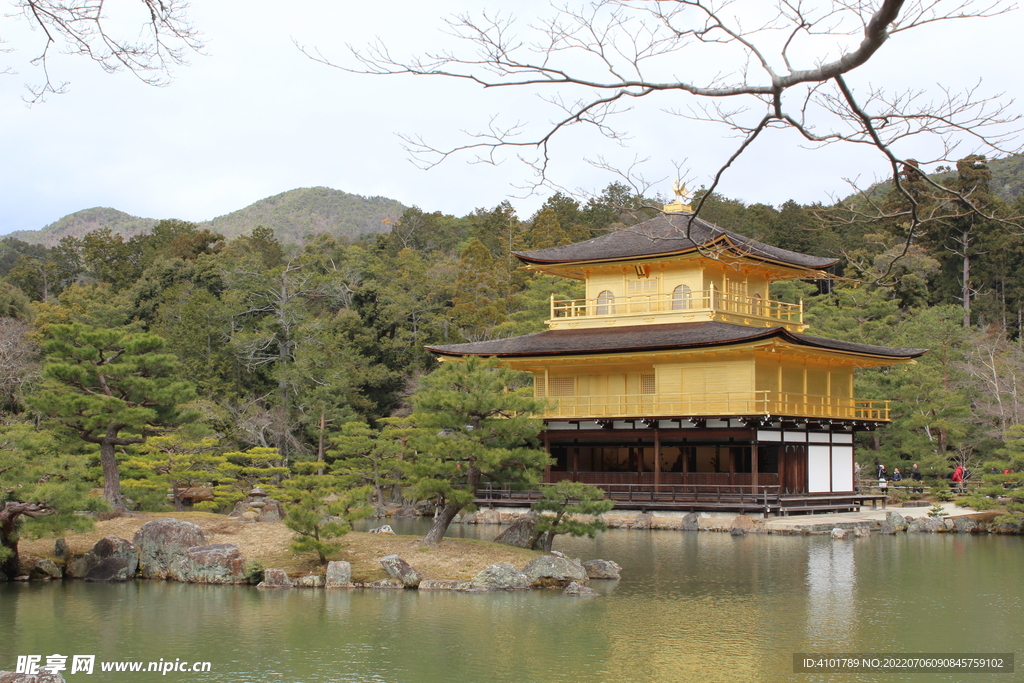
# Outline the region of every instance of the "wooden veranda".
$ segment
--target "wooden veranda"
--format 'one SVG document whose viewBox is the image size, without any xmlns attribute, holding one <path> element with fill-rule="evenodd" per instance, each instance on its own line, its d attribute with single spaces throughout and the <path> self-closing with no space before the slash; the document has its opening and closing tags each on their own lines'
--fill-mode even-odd
<svg viewBox="0 0 1024 683">
<path fill-rule="evenodd" d="M 588 482 L 598 486 L 605 491 L 606 497 L 614 500 L 616 509 L 648 511 L 721 512 L 760 513 L 766 516 L 834 512 L 855 512 L 868 503 L 874 508 L 880 501 L 884 508 L 888 496 L 878 494 L 840 493 L 791 494 L 781 491 L 778 484 L 745 485 L 741 484 L 637 484 L 606 482 Z M 486 507 L 528 507 L 541 497 L 541 490 L 514 490 L 507 487 L 486 484 L 477 490 L 476 505 Z"/>
</svg>

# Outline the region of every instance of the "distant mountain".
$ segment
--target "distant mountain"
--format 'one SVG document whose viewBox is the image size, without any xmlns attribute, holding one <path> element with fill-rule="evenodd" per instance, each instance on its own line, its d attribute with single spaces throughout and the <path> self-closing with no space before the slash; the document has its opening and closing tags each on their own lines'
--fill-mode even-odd
<svg viewBox="0 0 1024 683">
<path fill-rule="evenodd" d="M 104 228 L 108 228 L 126 238 L 149 231 L 157 221 L 153 219 L 137 217 L 112 208 L 97 207 L 76 212 L 64 217 L 40 230 L 33 231 L 29 230 L 16 231 L 4 236 L 18 239 L 31 244 L 41 244 L 47 246 L 54 246 L 65 236 L 81 237 L 90 232 Z"/>
<path fill-rule="evenodd" d="M 273 229 L 278 239 L 285 243 L 300 243 L 315 234 L 328 232 L 336 236 L 356 237 L 368 233 L 388 232 L 407 207 L 396 201 L 382 197 L 364 197 L 324 187 L 294 189 L 259 201 L 247 207 L 199 224 L 200 228 L 207 228 L 231 238 L 250 233 L 253 228 L 261 225 Z M 136 217 L 111 208 L 91 208 L 71 214 L 37 231 L 17 231 L 8 235 L 32 244 L 55 245 L 65 236 L 81 237 L 94 230 L 108 228 L 126 238 L 149 231 L 158 221 L 154 219 Z"/>
<path fill-rule="evenodd" d="M 241 210 L 214 219 L 199 225 L 230 238 L 249 233 L 257 225 L 273 228 L 278 239 L 287 243 L 303 241 L 312 235 L 326 232 L 337 236 L 357 237 L 362 234 L 388 232 L 407 207 L 396 201 L 382 197 L 365 197 L 323 187 L 297 189 L 261 200 Z"/>
<path fill-rule="evenodd" d="M 1024 194 L 1024 156 L 1017 155 L 994 159 L 989 159 L 987 163 L 992 174 L 990 188 L 993 193 L 1006 202 L 1011 202 Z M 882 201 L 892 186 L 891 178 L 867 188 L 867 193 L 873 200 Z M 955 172 L 932 173 L 928 176 L 936 181 L 942 182 L 956 176 Z M 841 201 L 856 206 L 863 200 L 857 195 L 852 195 Z"/>
</svg>

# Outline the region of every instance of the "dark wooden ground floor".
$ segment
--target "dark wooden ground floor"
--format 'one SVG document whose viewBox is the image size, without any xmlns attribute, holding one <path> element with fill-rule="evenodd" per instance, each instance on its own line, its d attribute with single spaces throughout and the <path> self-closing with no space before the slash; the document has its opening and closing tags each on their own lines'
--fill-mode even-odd
<svg viewBox="0 0 1024 683">
<path fill-rule="evenodd" d="M 679 418 L 662 420 L 559 423 L 540 435 L 553 463 L 544 473 L 545 484 L 569 480 L 599 485 L 620 509 L 759 512 L 770 514 L 855 511 L 868 502 L 874 505 L 885 497 L 861 495 L 854 490 L 854 424 L 834 422 L 809 424 L 760 422 L 730 418 L 692 420 Z M 486 489 L 481 491 L 477 503 L 485 505 L 528 505 L 539 493 Z"/>
</svg>

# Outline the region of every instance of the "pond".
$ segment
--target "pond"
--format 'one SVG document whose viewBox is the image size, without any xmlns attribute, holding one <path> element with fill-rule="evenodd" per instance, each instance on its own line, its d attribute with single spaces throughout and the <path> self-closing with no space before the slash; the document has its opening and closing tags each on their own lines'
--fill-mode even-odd
<svg viewBox="0 0 1024 683">
<path fill-rule="evenodd" d="M 556 548 L 578 557 L 612 559 L 624 567 L 620 582 L 592 582 L 600 598 L 570 598 L 553 591 L 475 594 L 437 592 L 303 589 L 277 590 L 138 581 L 125 584 L 65 583 L 0 584 L 0 669 L 13 670 L 18 655 L 68 655 L 96 656 L 94 674 L 64 672 L 68 681 L 342 682 L 419 683 L 566 683 L 630 681 L 661 683 L 720 681 L 958 681 L 963 673 L 793 674 L 794 653 L 1019 653 L 1024 652 L 1024 540 L 1014 537 L 916 534 L 835 541 L 826 536 L 776 536 L 657 531 L 611 530 L 594 539 L 557 539 Z M 209 662 L 209 672 L 100 672 L 101 662 Z M 496 527 L 455 527 L 456 534 L 492 538 Z M 969 680 L 1014 680 L 1013 674 L 977 674 Z"/>
</svg>

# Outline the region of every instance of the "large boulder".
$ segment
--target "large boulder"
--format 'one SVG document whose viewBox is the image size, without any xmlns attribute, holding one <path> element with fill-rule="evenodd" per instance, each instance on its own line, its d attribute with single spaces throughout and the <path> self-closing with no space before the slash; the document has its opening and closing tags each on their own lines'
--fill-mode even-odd
<svg viewBox="0 0 1024 683">
<path fill-rule="evenodd" d="M 512 564 L 495 564 L 487 567 L 475 575 L 471 581 L 472 586 L 489 590 L 522 590 L 530 588 L 530 583 L 525 574 Z"/>
<path fill-rule="evenodd" d="M 908 528 L 908 532 L 935 533 L 944 530 L 944 525 L 942 519 L 935 517 L 924 517 L 926 518 L 915 519 L 910 522 Z"/>
<path fill-rule="evenodd" d="M 135 576 L 139 563 L 137 546 L 122 538 L 111 536 L 99 540 L 91 550 L 80 557 L 69 561 L 66 566 L 65 576 L 93 581 L 124 581 Z"/>
<path fill-rule="evenodd" d="M 613 580 L 620 579 L 620 575 L 621 567 L 616 562 L 600 559 L 592 559 L 582 563 L 589 579 Z"/>
<path fill-rule="evenodd" d="M 176 578 L 174 568 L 187 553 L 189 548 L 207 545 L 206 538 L 199 526 L 191 522 L 168 518 L 147 522 L 134 534 L 133 541 L 139 552 L 139 564 L 141 575 L 145 578 L 158 578 L 165 579 Z"/>
<path fill-rule="evenodd" d="M 899 513 L 894 511 L 891 511 L 886 514 L 885 522 L 891 526 L 895 531 L 903 531 L 907 529 L 908 523 L 906 519 Z"/>
<path fill-rule="evenodd" d="M 554 555 L 544 555 L 529 562 L 523 569 L 530 586 L 545 587 L 550 587 L 554 586 L 563 587 L 574 581 L 583 585 L 588 581 L 587 572 L 581 564 L 567 558 Z"/>
<path fill-rule="evenodd" d="M 403 560 L 397 555 L 390 555 L 380 559 L 380 562 L 386 572 L 393 578 L 401 581 L 404 586 L 410 588 L 416 588 L 423 579 L 423 575 L 417 570 Z"/>
<path fill-rule="evenodd" d="M 34 564 L 30 572 L 30 576 L 34 579 L 50 580 L 51 579 L 60 579 L 62 575 L 60 568 L 51 560 L 47 558 L 43 558 Z"/>
<path fill-rule="evenodd" d="M 700 527 L 699 524 L 699 518 L 698 513 L 690 512 L 682 516 L 681 529 L 685 531 L 698 531 Z"/>
<path fill-rule="evenodd" d="M 563 595 L 583 597 L 595 597 L 599 595 L 594 589 L 580 584 L 576 582 L 571 582 L 563 591 Z"/>
<path fill-rule="evenodd" d="M 186 551 L 170 569 L 168 577 L 184 582 L 210 584 L 232 584 L 247 583 L 247 578 L 244 559 L 237 544 L 211 544 L 190 547 Z"/>
<path fill-rule="evenodd" d="M 257 585 L 257 588 L 290 588 L 294 587 L 294 583 L 289 578 L 285 571 L 280 569 L 266 569 L 264 572 L 264 578 L 262 582 Z"/>
<path fill-rule="evenodd" d="M 964 516 L 958 516 L 953 519 L 954 526 L 957 533 L 976 533 L 979 528 L 976 522 L 971 518 Z"/>
<path fill-rule="evenodd" d="M 325 588 L 351 587 L 352 583 L 351 568 L 351 564 L 346 561 L 330 561 L 327 566 L 325 578 Z"/>
<path fill-rule="evenodd" d="M 502 531 L 498 536 L 494 538 L 494 542 L 509 545 L 515 547 L 530 549 L 534 546 L 537 538 L 535 528 L 538 520 L 538 516 L 535 511 L 531 511 L 516 520 L 507 528 Z"/>
<path fill-rule="evenodd" d="M 653 518 L 653 513 L 644 512 L 637 515 L 630 525 L 629 528 L 637 530 L 647 530 L 651 529 Z"/>
</svg>

